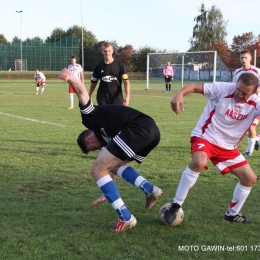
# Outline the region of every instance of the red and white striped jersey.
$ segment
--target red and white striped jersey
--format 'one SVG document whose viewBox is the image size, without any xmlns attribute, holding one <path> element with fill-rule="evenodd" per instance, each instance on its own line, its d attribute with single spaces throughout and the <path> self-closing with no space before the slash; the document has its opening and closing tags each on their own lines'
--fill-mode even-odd
<svg viewBox="0 0 260 260">
<path fill-rule="evenodd" d="M 236 69 L 234 75 L 233 80 L 232 82 L 236 83 L 241 74 L 246 73 L 250 73 L 254 74 L 258 79 L 260 84 L 260 69 L 256 67 L 251 65 L 250 69 L 249 70 L 245 70 L 242 68 Z"/>
<path fill-rule="evenodd" d="M 76 64 L 74 65 L 70 64 L 68 67 L 68 69 L 72 75 L 76 78 L 80 80 L 81 79 L 80 75 L 82 71 L 83 73 L 83 69 L 81 65 L 80 64 Z"/>
<path fill-rule="evenodd" d="M 45 75 L 41 72 L 37 73 L 34 74 L 34 78 L 35 78 L 37 82 L 45 82 L 46 80 L 46 79 Z"/>
<path fill-rule="evenodd" d="M 251 125 L 256 116 L 260 116 L 260 99 L 255 93 L 244 103 L 236 103 L 234 96 L 234 92 L 236 88 L 236 83 L 216 82 L 213 83 L 205 83 L 203 86 L 203 93 L 209 100 L 195 128 L 192 132 L 191 136 L 197 136 L 203 138 L 212 143 L 220 147 L 230 150 L 236 148 Z"/>
</svg>

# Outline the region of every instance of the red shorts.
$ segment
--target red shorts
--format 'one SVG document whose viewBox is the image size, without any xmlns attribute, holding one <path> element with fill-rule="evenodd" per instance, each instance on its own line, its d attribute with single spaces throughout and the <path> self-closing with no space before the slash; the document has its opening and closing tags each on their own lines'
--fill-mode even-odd
<svg viewBox="0 0 260 260">
<path fill-rule="evenodd" d="M 69 93 L 74 93 L 74 91 L 72 87 L 70 85 L 69 87 Z"/>
<path fill-rule="evenodd" d="M 37 85 L 44 87 L 46 84 L 46 82 L 37 82 Z"/>
<path fill-rule="evenodd" d="M 237 148 L 230 150 L 225 149 L 211 143 L 204 139 L 199 137 L 193 136 L 190 141 L 191 145 L 191 152 L 192 154 L 198 151 L 202 151 L 206 153 L 208 158 L 218 169 L 223 175 L 228 173 L 232 170 L 247 164 L 248 163 L 247 161 Z M 207 169 L 207 166 L 204 168 Z"/>
</svg>

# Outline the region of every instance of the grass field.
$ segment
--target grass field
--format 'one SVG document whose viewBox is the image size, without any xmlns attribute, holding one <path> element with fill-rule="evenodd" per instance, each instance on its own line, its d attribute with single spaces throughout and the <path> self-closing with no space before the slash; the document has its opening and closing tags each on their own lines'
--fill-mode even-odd
<svg viewBox="0 0 260 260">
<path fill-rule="evenodd" d="M 173 94 L 165 93 L 164 82 L 158 83 L 146 90 L 145 81 L 132 81 L 131 106 L 148 114 L 154 118 L 161 130 L 161 142 L 141 165 L 134 163 L 130 164 L 152 183 L 163 189 L 164 195 L 155 207 L 148 213 L 144 212 L 145 197 L 141 191 L 120 179 L 116 180 L 122 198 L 132 213 L 136 216 L 138 223 L 136 227 L 123 233 L 116 234 L 107 232 L 116 222 L 117 216 L 110 205 L 106 202 L 95 208 L 90 207 L 91 202 L 100 195 L 100 191 L 88 171 L 97 154 L 95 152 L 87 156 L 82 155 L 76 143 L 76 138 L 83 129 L 78 109 L 68 111 L 69 101 L 67 84 L 61 81 L 49 81 L 43 96 L 34 96 L 35 85 L 33 81 L 0 81 L 0 124 L 1 128 L 0 145 L 0 231 L 0 259 L 6 260 L 77 259 L 123 260 L 170 259 L 260 259 L 260 206 L 259 202 L 260 194 L 259 181 L 254 187 L 242 211 L 248 218 L 256 222 L 252 225 L 235 224 L 222 221 L 225 211 L 232 197 L 237 178 L 231 175 L 221 176 L 211 163 L 209 170 L 202 172 L 196 184 L 191 191 L 183 207 L 185 214 L 184 222 L 174 229 L 161 224 L 158 215 L 159 208 L 173 198 L 181 173 L 190 161 L 189 139 L 190 133 L 206 103 L 206 98 L 197 94 L 186 97 L 185 112 L 177 116 L 170 110 L 170 101 Z M 255 152 L 249 161 L 259 177 L 259 152 Z M 180 82 L 174 81 L 173 93 L 179 88 Z M 243 153 L 246 145 L 246 138 L 239 146 Z"/>
</svg>

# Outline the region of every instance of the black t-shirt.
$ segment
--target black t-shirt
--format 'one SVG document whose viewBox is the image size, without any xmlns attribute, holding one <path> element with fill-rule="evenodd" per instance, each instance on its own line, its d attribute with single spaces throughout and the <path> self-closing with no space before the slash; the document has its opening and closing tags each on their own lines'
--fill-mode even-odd
<svg viewBox="0 0 260 260">
<path fill-rule="evenodd" d="M 149 116 L 139 111 L 132 108 L 120 105 L 105 105 L 97 106 L 93 105 L 91 99 L 84 107 L 80 106 L 80 108 L 82 119 L 82 124 L 87 128 L 93 131 L 100 142 L 101 142 L 102 146 L 106 146 L 110 141 L 114 137 L 121 131 L 121 129 L 129 124 L 133 124 L 135 119 L 142 116 L 145 117 L 150 118 Z"/>
<path fill-rule="evenodd" d="M 100 81 L 97 93 L 97 100 L 98 104 L 123 104 L 122 83 L 123 79 L 128 79 L 127 72 L 124 64 L 120 61 L 114 60 L 111 64 L 107 64 L 103 61 L 96 65 L 95 69 L 91 78 L 91 82 L 95 82 Z"/>
</svg>

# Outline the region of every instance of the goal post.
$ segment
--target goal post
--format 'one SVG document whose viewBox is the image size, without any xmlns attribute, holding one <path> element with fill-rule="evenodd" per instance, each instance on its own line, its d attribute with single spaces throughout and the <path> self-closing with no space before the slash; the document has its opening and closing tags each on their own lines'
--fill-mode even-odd
<svg viewBox="0 0 260 260">
<path fill-rule="evenodd" d="M 157 82 L 157 85 L 162 83 L 164 77 L 162 72 L 167 63 L 170 62 L 174 70 L 174 79 L 181 80 L 181 86 L 183 87 L 184 81 L 209 81 L 213 82 L 217 81 L 231 81 L 231 78 L 229 70 L 221 60 L 217 54 L 217 51 L 198 51 L 194 52 L 183 52 L 161 53 L 147 53 L 147 66 L 146 85 L 146 89 L 150 88 L 152 82 Z"/>
</svg>

